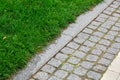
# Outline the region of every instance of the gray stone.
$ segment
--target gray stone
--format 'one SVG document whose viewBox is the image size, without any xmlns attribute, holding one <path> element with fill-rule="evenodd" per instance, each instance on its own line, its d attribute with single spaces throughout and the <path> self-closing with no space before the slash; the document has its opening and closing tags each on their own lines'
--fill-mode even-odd
<svg viewBox="0 0 120 80">
<path fill-rule="evenodd" d="M 80 46 L 78 44 L 74 42 L 70 42 L 67 46 L 74 49 L 76 49 Z"/>
<path fill-rule="evenodd" d="M 111 11 L 111 12 L 115 11 L 115 9 L 111 7 L 109 7 L 105 10 Z"/>
<path fill-rule="evenodd" d="M 109 17 L 108 15 L 101 13 L 99 16 L 99 17 L 104 18 L 105 18 L 105 19 Z"/>
<path fill-rule="evenodd" d="M 94 30 L 98 28 L 98 27 L 95 26 L 91 24 L 87 26 L 89 28 Z"/>
<path fill-rule="evenodd" d="M 99 17 L 95 19 L 97 20 L 95 21 L 101 22 L 105 22 L 106 19 L 104 18 Z"/>
<path fill-rule="evenodd" d="M 91 24 L 95 26 L 100 26 L 101 24 L 101 22 L 93 21 Z"/>
<path fill-rule="evenodd" d="M 103 54 L 102 53 L 102 51 L 98 49 L 94 49 L 92 52 L 92 54 L 99 55 Z"/>
<path fill-rule="evenodd" d="M 93 30 L 86 28 L 82 31 L 85 33 L 91 34 L 93 31 Z"/>
<path fill-rule="evenodd" d="M 78 64 L 80 60 L 81 59 L 79 59 L 75 57 L 70 57 L 70 59 L 68 59 L 68 62 L 74 64 Z"/>
<path fill-rule="evenodd" d="M 116 13 L 111 14 L 115 17 L 120 17 L 120 14 Z"/>
<path fill-rule="evenodd" d="M 59 79 L 59 78 L 55 76 L 51 76 L 48 80 L 61 80 L 63 79 Z"/>
<path fill-rule="evenodd" d="M 79 67 L 75 69 L 74 72 L 76 74 L 82 76 L 86 74 L 87 70 L 81 67 Z"/>
<path fill-rule="evenodd" d="M 98 49 L 103 50 L 101 51 L 106 51 L 107 47 L 106 46 L 97 44 L 96 47 Z"/>
<path fill-rule="evenodd" d="M 112 47 L 108 48 L 107 52 L 115 55 L 116 54 L 120 51 L 119 50 Z"/>
<path fill-rule="evenodd" d="M 115 39 L 115 41 L 120 43 L 120 38 L 119 37 Z"/>
<path fill-rule="evenodd" d="M 47 80 L 50 75 L 48 73 L 40 71 L 41 72 L 39 72 L 33 76 L 35 79 L 40 80 Z"/>
<path fill-rule="evenodd" d="M 120 23 L 116 23 L 115 26 L 120 27 Z"/>
<path fill-rule="evenodd" d="M 55 67 L 59 67 L 61 65 L 61 61 L 54 58 L 53 58 L 47 63 L 50 65 Z"/>
<path fill-rule="evenodd" d="M 99 80 L 101 78 L 101 74 L 93 71 L 89 71 L 87 74 L 88 77 L 91 78 L 93 79 L 91 80 Z"/>
<path fill-rule="evenodd" d="M 82 80 L 80 77 L 74 74 L 72 74 L 66 79 L 69 80 Z"/>
<path fill-rule="evenodd" d="M 89 39 L 90 41 L 97 42 L 101 39 L 100 38 L 95 36 L 91 36 Z"/>
<path fill-rule="evenodd" d="M 108 53 L 106 53 L 102 56 L 105 58 L 113 60 L 115 56 L 115 55 Z"/>
<path fill-rule="evenodd" d="M 93 35 L 100 37 L 102 37 L 104 34 L 100 32 L 94 32 Z"/>
<path fill-rule="evenodd" d="M 85 41 L 87 40 L 79 37 L 76 38 L 74 38 L 74 41 L 77 43 L 81 44 Z"/>
<path fill-rule="evenodd" d="M 49 65 L 45 65 L 41 70 L 45 72 L 52 73 L 56 70 L 55 69 L 54 67 Z"/>
<path fill-rule="evenodd" d="M 115 31 L 109 31 L 108 34 L 115 36 L 119 33 Z"/>
<path fill-rule="evenodd" d="M 94 47 L 95 43 L 92 42 L 87 40 L 88 41 L 84 42 L 83 46 L 84 45 L 88 47 Z"/>
<path fill-rule="evenodd" d="M 61 52 L 65 54 L 71 54 L 75 51 L 73 49 L 66 47 L 62 49 Z"/>
<path fill-rule="evenodd" d="M 73 65 L 69 64 L 70 63 L 65 63 L 62 67 L 61 69 L 65 70 L 69 72 L 73 70 Z"/>
<path fill-rule="evenodd" d="M 113 13 L 110 11 L 106 10 L 102 12 L 105 14 L 110 15 Z"/>
<path fill-rule="evenodd" d="M 68 74 L 68 72 L 61 70 L 57 70 L 55 73 L 55 74 L 58 78 L 62 78 L 62 79 L 66 77 Z"/>
<path fill-rule="evenodd" d="M 114 36 L 112 35 L 105 35 L 105 37 L 104 38 L 112 41 L 114 38 Z"/>
<path fill-rule="evenodd" d="M 81 46 L 79 50 L 81 50 L 85 52 L 89 52 L 90 50 L 91 49 L 85 46 Z"/>
<path fill-rule="evenodd" d="M 97 29 L 100 30 L 98 31 L 105 33 L 109 30 L 106 29 L 101 27 Z"/>
<path fill-rule="evenodd" d="M 112 43 L 110 41 L 103 39 L 99 41 L 99 43 L 104 45 L 108 46 Z"/>
<path fill-rule="evenodd" d="M 73 56 L 80 58 L 83 58 L 87 55 L 83 52 L 79 51 L 75 51 L 73 54 Z"/>
<path fill-rule="evenodd" d="M 94 70 L 101 73 L 105 71 L 106 69 L 106 67 L 101 65 L 97 65 L 93 67 L 93 71 Z"/>
<path fill-rule="evenodd" d="M 85 68 L 88 69 L 92 68 L 94 64 L 94 63 L 89 62 L 87 61 L 83 61 L 80 65 Z"/>
<path fill-rule="evenodd" d="M 88 55 L 86 58 L 86 60 L 91 61 L 97 61 L 98 57 L 99 56 L 92 55 Z"/>
<path fill-rule="evenodd" d="M 118 17 L 109 17 L 108 20 L 116 22 L 118 19 Z"/>
<path fill-rule="evenodd" d="M 89 35 L 85 33 L 80 33 L 79 32 L 78 37 L 84 39 L 88 39 L 89 37 Z"/>
<path fill-rule="evenodd" d="M 112 47 L 119 49 L 120 49 L 120 43 L 116 43 L 112 44 Z"/>
<path fill-rule="evenodd" d="M 112 62 L 110 60 L 103 58 L 102 58 L 97 62 L 100 64 L 106 66 L 110 66 L 108 65 Z"/>
<path fill-rule="evenodd" d="M 59 53 L 54 57 L 57 58 L 58 60 L 65 61 L 68 57 L 68 56 L 64 54 L 60 53 Z"/>
</svg>

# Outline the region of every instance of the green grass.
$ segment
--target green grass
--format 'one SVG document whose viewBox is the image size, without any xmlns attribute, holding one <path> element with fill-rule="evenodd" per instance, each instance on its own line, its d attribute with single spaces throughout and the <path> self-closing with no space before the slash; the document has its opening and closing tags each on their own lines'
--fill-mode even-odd
<svg viewBox="0 0 120 80">
<path fill-rule="evenodd" d="M 11 76 L 13 74 L 19 69 L 23 68 L 34 54 L 39 50 L 43 50 L 41 49 L 46 46 L 49 42 L 57 37 L 60 33 L 69 23 L 73 22 L 78 15 L 88 10 L 94 6 L 102 1 L 103 0 L 0 0 L 0 80 L 5 80 Z"/>
</svg>

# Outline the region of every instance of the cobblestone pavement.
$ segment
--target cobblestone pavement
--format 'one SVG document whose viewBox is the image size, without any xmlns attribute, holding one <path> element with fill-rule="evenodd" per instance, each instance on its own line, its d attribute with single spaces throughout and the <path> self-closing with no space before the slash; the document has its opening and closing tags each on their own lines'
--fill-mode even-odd
<svg viewBox="0 0 120 80">
<path fill-rule="evenodd" d="M 37 72 L 32 76 L 30 80 L 100 80 L 103 74 L 106 70 L 110 64 L 117 55 L 120 50 L 120 0 L 116 0 L 107 8 L 94 20 L 85 28 L 71 41 L 50 60 Z"/>
</svg>

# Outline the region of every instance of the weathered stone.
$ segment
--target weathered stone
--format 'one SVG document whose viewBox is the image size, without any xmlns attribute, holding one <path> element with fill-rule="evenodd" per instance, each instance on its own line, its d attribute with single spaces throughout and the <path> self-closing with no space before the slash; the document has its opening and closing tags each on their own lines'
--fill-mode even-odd
<svg viewBox="0 0 120 80">
<path fill-rule="evenodd" d="M 84 58 L 85 54 L 86 55 L 84 52 L 79 51 L 75 51 L 73 54 L 73 56 L 75 56 L 79 58 Z"/>
<path fill-rule="evenodd" d="M 60 79 L 55 76 L 51 76 L 48 80 L 63 80 L 61 79 Z"/>
<path fill-rule="evenodd" d="M 88 69 L 92 68 L 94 64 L 94 63 L 89 62 L 87 61 L 83 61 L 80 65 L 85 68 Z"/>
<path fill-rule="evenodd" d="M 60 53 L 59 53 L 54 57 L 57 58 L 58 60 L 65 61 L 68 57 L 68 56 L 64 54 Z"/>
<path fill-rule="evenodd" d="M 47 80 L 50 75 L 48 73 L 40 71 L 41 72 L 39 72 L 33 76 L 35 79 L 40 80 Z"/>
<path fill-rule="evenodd" d="M 61 69 L 65 70 L 69 72 L 73 70 L 73 65 L 69 64 L 70 63 L 65 63 L 62 67 Z"/>
<path fill-rule="evenodd" d="M 104 45 L 108 46 L 112 43 L 110 41 L 103 39 L 99 41 L 99 43 Z"/>
<path fill-rule="evenodd" d="M 86 60 L 91 61 L 97 61 L 98 57 L 99 56 L 92 55 L 88 55 L 86 59 Z"/>
<path fill-rule="evenodd" d="M 54 58 L 52 58 L 48 63 L 48 64 L 53 66 L 56 67 L 60 66 L 61 62 L 61 61 Z"/>
<path fill-rule="evenodd" d="M 108 53 L 106 53 L 102 56 L 105 58 L 113 60 L 115 56 L 115 55 Z"/>
<path fill-rule="evenodd" d="M 93 71 L 89 71 L 87 74 L 88 77 L 93 79 L 94 80 L 99 80 L 101 78 L 101 74 Z"/>
<path fill-rule="evenodd" d="M 70 57 L 70 59 L 68 59 L 68 63 L 69 62 L 73 64 L 78 64 L 80 60 L 81 59 L 79 59 L 75 57 Z"/>
<path fill-rule="evenodd" d="M 74 74 L 72 74 L 66 79 L 69 80 L 82 80 L 80 77 Z"/>
<path fill-rule="evenodd" d="M 93 30 L 86 28 L 82 31 L 85 33 L 91 34 L 93 31 Z"/>
<path fill-rule="evenodd" d="M 94 49 L 92 52 L 92 54 L 99 55 L 103 54 L 102 53 L 102 51 L 98 49 Z"/>
<path fill-rule="evenodd" d="M 101 58 L 98 63 L 105 66 L 110 66 L 108 65 L 112 62 L 110 60 L 103 58 Z"/>
<path fill-rule="evenodd" d="M 102 37 L 104 34 L 101 32 L 94 32 L 93 35 L 100 37 Z"/>
<path fill-rule="evenodd" d="M 114 36 L 112 35 L 105 35 L 105 37 L 104 38 L 112 41 L 114 38 Z"/>
<path fill-rule="evenodd" d="M 87 52 L 91 49 L 85 46 L 81 46 L 79 50 L 81 50 L 85 52 Z"/>
<path fill-rule="evenodd" d="M 45 65 L 41 70 L 45 72 L 52 73 L 56 70 L 55 69 L 54 67 L 49 65 Z"/>
<path fill-rule="evenodd" d="M 66 47 L 62 49 L 61 52 L 65 54 L 71 54 L 75 51 L 73 49 Z"/>
<path fill-rule="evenodd" d="M 67 46 L 74 49 L 76 49 L 80 46 L 78 44 L 74 42 L 70 42 Z"/>
<path fill-rule="evenodd" d="M 61 70 L 57 70 L 55 73 L 55 74 L 58 78 L 62 78 L 62 79 L 66 77 L 68 74 L 68 72 Z"/>
<path fill-rule="evenodd" d="M 101 73 L 105 71 L 106 69 L 106 67 L 101 65 L 97 65 L 93 67 L 93 71 L 94 70 Z"/>
<path fill-rule="evenodd" d="M 74 72 L 76 74 L 82 76 L 86 74 L 87 70 L 81 67 L 79 67 L 75 69 Z"/>
</svg>

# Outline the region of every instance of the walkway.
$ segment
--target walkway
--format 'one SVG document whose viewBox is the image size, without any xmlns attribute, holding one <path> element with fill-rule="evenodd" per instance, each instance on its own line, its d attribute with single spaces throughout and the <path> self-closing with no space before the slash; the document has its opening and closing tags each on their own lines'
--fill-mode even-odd
<svg viewBox="0 0 120 80">
<path fill-rule="evenodd" d="M 28 65 L 28 67 L 30 66 L 30 69 L 28 71 L 27 69 L 22 72 L 22 74 L 16 76 L 13 80 L 29 80 L 26 78 L 21 78 L 27 76 L 29 76 L 30 70 L 33 75 L 28 79 L 31 80 L 100 80 L 102 77 L 102 80 L 120 80 L 118 78 L 120 75 L 118 71 L 117 71 L 119 68 L 116 61 L 119 61 L 120 64 L 120 57 L 114 58 L 117 56 L 120 51 L 120 0 L 113 0 L 113 3 L 108 6 L 108 4 L 106 10 L 102 10 L 102 14 L 101 12 L 94 20 L 90 19 L 90 21 L 89 25 L 86 26 L 85 24 L 84 29 L 80 30 L 78 29 L 82 29 L 78 26 L 78 28 L 80 28 L 75 30 L 80 31 L 75 37 L 65 37 L 68 36 L 67 34 L 61 37 L 63 39 L 58 41 L 61 42 L 58 47 L 60 50 L 57 51 L 55 46 L 53 49 L 58 53 L 53 54 L 51 53 L 54 51 L 49 51 L 51 54 L 47 54 L 47 56 L 46 58 L 45 56 L 44 58 L 44 54 L 39 55 L 42 57 L 37 56 L 37 58 L 31 62 L 30 63 L 34 65 Z M 71 35 L 75 33 L 71 31 L 73 29 L 71 28 L 65 33 L 69 33 Z M 89 23 L 89 20 L 82 21 L 82 20 L 78 22 L 80 22 L 84 23 L 88 21 Z M 109 79 L 109 75 L 111 76 L 112 73 L 113 78 Z M 35 67 L 36 66 L 38 67 L 34 69 L 31 66 Z M 61 45 L 68 44 L 63 47 Z M 68 43 L 69 42 L 65 42 L 69 40 L 72 40 Z M 93 13 L 92 15 L 88 17 L 90 17 L 94 15 Z M 103 76 L 104 72 L 105 74 L 103 78 Z M 62 49 L 61 50 L 60 46 L 62 47 Z M 53 56 L 52 57 L 47 57 L 49 56 Z M 35 60 L 37 63 L 34 62 Z M 111 1 L 109 0 L 108 0 L 106 1 Z M 116 60 L 114 61 L 113 61 L 114 59 Z M 116 73 L 115 71 L 116 71 L 118 72 Z M 54 46 L 53 44 L 52 47 Z M 116 70 L 113 69 L 118 69 Z M 111 63 L 111 67 L 110 65 Z"/>
<path fill-rule="evenodd" d="M 106 9 L 94 20 L 86 27 L 71 41 L 50 60 L 41 68 L 40 68 L 38 72 L 32 76 L 30 80 L 100 80 L 108 67 L 116 56 L 120 50 L 120 0 L 116 0 Z M 109 80 L 111 79 L 107 79 L 105 80 Z M 118 65 L 113 65 L 116 66 Z M 112 78 L 111 80 L 113 80 Z"/>
</svg>

